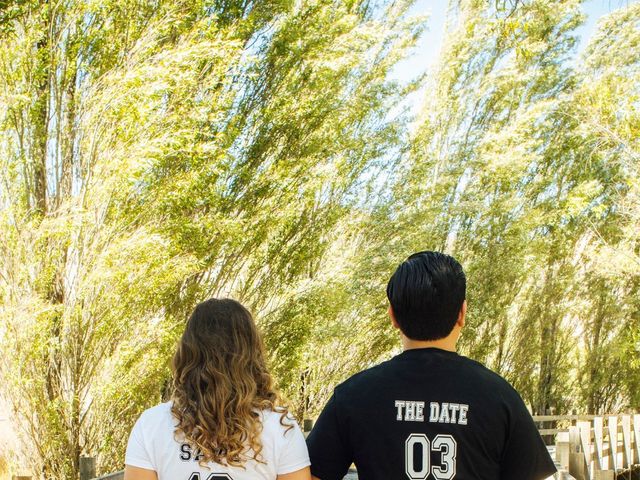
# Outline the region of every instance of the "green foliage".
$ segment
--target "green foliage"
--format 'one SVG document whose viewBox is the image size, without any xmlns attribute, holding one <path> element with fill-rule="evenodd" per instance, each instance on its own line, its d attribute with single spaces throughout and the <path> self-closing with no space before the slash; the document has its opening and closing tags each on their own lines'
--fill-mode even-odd
<svg viewBox="0 0 640 480">
<path fill-rule="evenodd" d="M 397 334 L 388 321 L 385 287 L 391 272 L 410 252 L 427 249 L 445 250 L 460 258 L 468 274 L 469 315 L 460 350 L 508 377 L 534 410 L 581 408 L 596 413 L 640 406 L 640 246 L 637 233 L 640 222 L 640 87 L 640 3 L 630 4 L 604 17 L 583 56 L 574 59 L 575 30 L 584 19 L 579 0 L 506 2 L 452 1 L 443 51 L 438 66 L 407 86 L 389 80 L 392 69 L 407 55 L 428 23 L 424 17 L 407 18 L 411 2 L 330 1 L 326 0 L 253 2 L 76 0 L 53 7 L 34 1 L 0 3 L 0 327 L 2 394 L 12 402 L 25 443 L 35 450 L 32 468 L 54 478 L 76 478 L 79 454 L 97 455 L 102 473 L 120 468 L 130 426 L 142 410 L 160 401 L 167 392 L 170 358 L 186 317 L 196 302 L 211 296 L 233 296 L 250 307 L 261 325 L 277 382 L 299 417 L 316 415 L 337 382 L 399 350 Z M 419 86 L 428 92 L 415 122 L 396 108 Z"/>
</svg>

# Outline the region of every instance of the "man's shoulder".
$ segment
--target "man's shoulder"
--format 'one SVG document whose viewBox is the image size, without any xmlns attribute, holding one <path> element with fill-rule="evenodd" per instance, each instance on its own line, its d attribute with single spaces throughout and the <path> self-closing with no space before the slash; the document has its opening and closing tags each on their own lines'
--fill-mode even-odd
<svg viewBox="0 0 640 480">
<path fill-rule="evenodd" d="M 461 356 L 461 358 L 468 367 L 468 368 L 473 370 L 475 374 L 482 378 L 485 381 L 501 385 L 510 386 L 507 380 L 498 373 L 484 365 L 484 364 L 476 360 L 466 357 Z"/>
<path fill-rule="evenodd" d="M 373 385 L 382 380 L 391 373 L 393 359 L 390 359 L 360 371 L 352 375 L 335 387 L 334 391 L 339 394 L 345 392 L 359 391 L 363 388 Z"/>
<path fill-rule="evenodd" d="M 490 369 L 478 361 L 463 356 L 472 371 L 478 386 L 484 388 L 485 391 L 490 391 L 497 399 L 501 399 L 506 405 L 518 405 L 523 404 L 521 396 L 508 380 L 500 374 Z"/>
<path fill-rule="evenodd" d="M 507 401 L 519 399 L 519 395 L 512 385 L 502 376 L 478 361 L 459 354 L 450 364 L 450 368 L 456 371 L 465 382 L 470 382 L 479 388 L 490 390 Z M 398 357 L 394 357 L 354 374 L 335 387 L 334 391 L 337 397 L 347 396 L 352 397 L 358 393 L 367 394 L 369 389 L 378 389 L 385 381 L 394 377 L 397 373 L 398 364 L 397 363 Z"/>
</svg>

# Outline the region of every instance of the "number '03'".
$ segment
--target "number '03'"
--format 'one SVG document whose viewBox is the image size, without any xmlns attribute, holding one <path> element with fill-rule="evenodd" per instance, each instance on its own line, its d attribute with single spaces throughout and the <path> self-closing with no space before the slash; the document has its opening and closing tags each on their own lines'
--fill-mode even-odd
<svg viewBox="0 0 640 480">
<path fill-rule="evenodd" d="M 457 444 L 455 440 L 451 435 L 439 434 L 430 442 L 427 436 L 423 434 L 410 434 L 405 443 L 405 464 L 407 476 L 412 480 L 424 480 L 428 478 L 430 473 L 437 480 L 449 480 L 453 479 L 456 473 L 456 462 Z M 441 456 L 441 466 L 430 466 L 431 451 L 440 452 Z M 416 466 L 414 460 L 414 453 L 416 448 L 421 448 L 422 452 L 422 461 L 420 465 Z"/>
</svg>

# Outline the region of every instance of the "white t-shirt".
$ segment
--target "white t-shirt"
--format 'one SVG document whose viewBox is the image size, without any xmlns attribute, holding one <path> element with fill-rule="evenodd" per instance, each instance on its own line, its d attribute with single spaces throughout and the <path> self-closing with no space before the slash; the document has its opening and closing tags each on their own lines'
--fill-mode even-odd
<svg viewBox="0 0 640 480">
<path fill-rule="evenodd" d="M 295 419 L 288 418 L 287 424 L 294 426 L 288 430 L 280 424 L 280 413 L 265 410 L 261 414 L 263 426 L 261 438 L 263 448 L 260 457 L 265 463 L 249 459 L 242 467 L 226 466 L 211 462 L 208 465 L 210 469 L 200 466 L 196 457 L 198 452 L 193 452 L 188 444 L 176 441 L 174 434 L 177 421 L 171 413 L 171 403 L 167 402 L 148 409 L 141 415 L 132 430 L 126 451 L 125 464 L 132 466 L 156 471 L 159 480 L 250 480 L 263 479 L 274 480 L 278 475 L 294 472 L 310 465 L 309 457 L 304 437 Z"/>
</svg>

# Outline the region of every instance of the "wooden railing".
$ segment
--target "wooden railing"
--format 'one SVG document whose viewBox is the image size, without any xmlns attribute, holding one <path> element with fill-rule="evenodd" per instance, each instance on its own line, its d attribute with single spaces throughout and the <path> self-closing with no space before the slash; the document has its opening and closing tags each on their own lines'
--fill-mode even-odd
<svg viewBox="0 0 640 480">
<path fill-rule="evenodd" d="M 560 432 L 567 431 L 570 426 L 575 426 L 578 421 L 592 421 L 597 415 L 575 414 L 571 414 L 569 415 L 534 415 L 533 418 L 538 426 L 538 431 L 542 436 L 555 435 Z M 552 428 L 548 428 L 549 423 L 555 424 Z"/>
<path fill-rule="evenodd" d="M 80 480 L 91 480 L 95 477 L 96 473 L 96 459 L 93 457 L 79 457 L 79 472 Z M 114 474 L 113 474 L 102 477 L 99 478 L 114 480 L 124 480 L 124 472 L 119 472 Z M 16 476 L 12 476 L 12 480 L 33 480 L 33 476 Z"/>
</svg>

